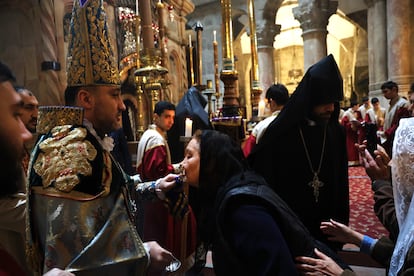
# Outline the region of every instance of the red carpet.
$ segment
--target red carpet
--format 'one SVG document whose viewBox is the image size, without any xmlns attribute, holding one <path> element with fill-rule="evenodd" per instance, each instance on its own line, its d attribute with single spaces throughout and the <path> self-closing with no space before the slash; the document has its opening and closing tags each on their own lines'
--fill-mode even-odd
<svg viewBox="0 0 414 276">
<path fill-rule="evenodd" d="M 374 238 L 378 238 L 384 235 L 388 235 L 387 231 L 378 220 L 373 210 L 373 193 L 371 189 L 371 182 L 368 176 L 367 176 L 363 167 L 357 166 L 359 167 L 349 167 L 349 177 L 350 199 L 350 227 L 364 234 L 369 235 Z"/>
</svg>

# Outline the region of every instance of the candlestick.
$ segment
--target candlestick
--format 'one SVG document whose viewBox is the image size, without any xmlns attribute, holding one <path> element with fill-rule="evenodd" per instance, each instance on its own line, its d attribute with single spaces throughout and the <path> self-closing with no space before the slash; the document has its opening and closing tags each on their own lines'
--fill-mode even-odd
<svg viewBox="0 0 414 276">
<path fill-rule="evenodd" d="M 219 85 L 220 77 L 219 73 L 218 56 L 218 43 L 215 39 L 213 42 L 213 46 L 214 68 L 214 74 L 215 80 L 214 78 L 215 86 L 215 93 L 217 108 L 218 109 L 220 94 Z"/>
<path fill-rule="evenodd" d="M 202 67 L 202 38 L 203 24 L 202 26 L 201 22 L 197 21 L 196 25 L 195 23 L 196 39 L 196 45 L 197 53 L 196 51 L 197 57 L 196 59 L 197 69 L 196 73 L 197 77 L 197 85 L 201 86 L 203 84 L 202 77 L 203 73 L 202 72 L 203 65 Z"/>
<path fill-rule="evenodd" d="M 165 18 L 164 16 L 165 6 L 160 0 L 157 4 L 158 17 L 159 29 L 159 47 L 161 50 L 161 66 L 167 66 L 167 50 L 165 40 Z"/>
<path fill-rule="evenodd" d="M 151 4 L 150 0 L 137 0 L 138 4 L 141 18 L 141 26 L 143 42 L 144 49 L 150 49 L 154 48 L 154 36 L 152 28 L 152 17 Z"/>
<path fill-rule="evenodd" d="M 264 115 L 265 108 L 265 104 L 264 100 L 260 100 L 258 106 L 258 117 L 263 117 Z"/>
<path fill-rule="evenodd" d="M 192 133 L 192 125 L 193 123 L 191 119 L 190 118 L 186 118 L 185 123 L 185 137 L 191 137 Z"/>
<path fill-rule="evenodd" d="M 189 56 L 190 72 L 190 87 L 193 86 L 194 82 L 194 75 L 193 58 L 193 49 L 190 45 L 189 50 Z"/>
<path fill-rule="evenodd" d="M 189 47 L 191 48 L 192 47 L 191 34 L 189 36 Z"/>
<path fill-rule="evenodd" d="M 216 42 L 216 30 L 214 30 L 213 33 L 213 42 Z"/>
</svg>

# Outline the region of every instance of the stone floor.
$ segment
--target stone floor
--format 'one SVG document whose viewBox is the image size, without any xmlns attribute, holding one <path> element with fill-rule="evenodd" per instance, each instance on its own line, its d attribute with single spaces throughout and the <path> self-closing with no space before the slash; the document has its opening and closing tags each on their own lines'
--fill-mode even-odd
<svg viewBox="0 0 414 276">
<path fill-rule="evenodd" d="M 386 274 L 386 272 L 384 268 L 369 267 L 359 266 L 352 266 L 351 264 L 351 268 L 353 269 L 357 276 L 385 276 Z"/>
</svg>

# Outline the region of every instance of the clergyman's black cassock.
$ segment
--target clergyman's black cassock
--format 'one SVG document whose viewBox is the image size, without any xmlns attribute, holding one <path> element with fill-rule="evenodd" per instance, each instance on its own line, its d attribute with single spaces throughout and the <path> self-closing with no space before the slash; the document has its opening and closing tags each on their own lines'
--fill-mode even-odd
<svg viewBox="0 0 414 276">
<path fill-rule="evenodd" d="M 276 192 L 296 213 L 310 231 L 314 237 L 336 248 L 340 245 L 328 242 L 319 227 L 321 222 L 333 219 L 345 224 L 349 223 L 349 193 L 347 157 L 345 139 L 345 132 L 338 122 L 339 108 L 339 101 L 343 99 L 343 89 L 342 78 L 333 56 L 329 55 L 309 68 L 285 107 L 278 116 L 269 126 L 260 141 L 253 149 L 248 161 L 255 171 L 262 175 Z M 326 132 L 326 142 L 320 171 L 317 178 L 325 184 L 319 190 L 318 202 L 315 200 L 314 189 L 308 184 L 313 180 L 313 175 L 299 131 L 301 127 L 314 172 L 317 171 L 321 157 L 324 132 L 324 125 L 316 123 L 312 127 L 308 119 L 312 119 L 310 111 L 317 105 L 335 102 L 335 109 L 327 125 Z"/>
</svg>

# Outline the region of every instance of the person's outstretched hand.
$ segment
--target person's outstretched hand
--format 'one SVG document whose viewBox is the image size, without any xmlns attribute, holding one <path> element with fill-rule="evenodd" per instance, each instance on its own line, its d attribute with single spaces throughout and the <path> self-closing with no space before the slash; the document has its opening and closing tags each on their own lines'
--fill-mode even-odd
<svg viewBox="0 0 414 276">
<path fill-rule="evenodd" d="M 149 249 L 150 259 L 150 265 L 149 269 L 152 271 L 164 271 L 165 269 L 171 262 L 174 259 L 173 254 L 162 247 L 155 241 L 146 242 L 146 243 Z"/>
<path fill-rule="evenodd" d="M 303 256 L 297 257 L 294 259 L 299 263 L 295 264 L 297 269 L 301 275 L 312 275 L 310 276 L 319 275 L 325 275 L 338 276 L 342 274 L 344 270 L 332 259 L 315 248 L 314 251 L 318 258 L 307 257 Z"/>
<path fill-rule="evenodd" d="M 74 276 L 76 275 L 72 273 L 67 271 L 56 268 L 54 268 L 44 274 L 42 275 L 45 276 Z"/>
<path fill-rule="evenodd" d="M 160 190 L 165 193 L 166 192 L 167 192 L 175 187 L 177 183 L 176 182 L 177 177 L 179 177 L 179 175 L 175 174 L 168 174 L 168 175 L 162 178 L 157 181 L 156 189 Z"/>
<path fill-rule="evenodd" d="M 326 235 L 328 235 L 328 240 L 341 242 L 344 243 L 351 243 L 360 246 L 363 239 L 363 234 L 362 234 L 343 224 L 338 222 L 331 219 L 330 220 L 329 222 L 322 222 L 320 228 L 322 232 Z"/>
<path fill-rule="evenodd" d="M 379 145 L 377 146 L 377 150 L 374 151 L 375 157 L 371 156 L 371 155 L 366 148 L 366 141 L 362 144 L 354 144 L 358 148 L 360 160 L 361 165 L 364 166 L 366 173 L 370 177 L 372 181 L 377 180 L 391 180 L 391 174 L 389 164 L 390 158 L 385 151 L 384 148 Z"/>
</svg>

